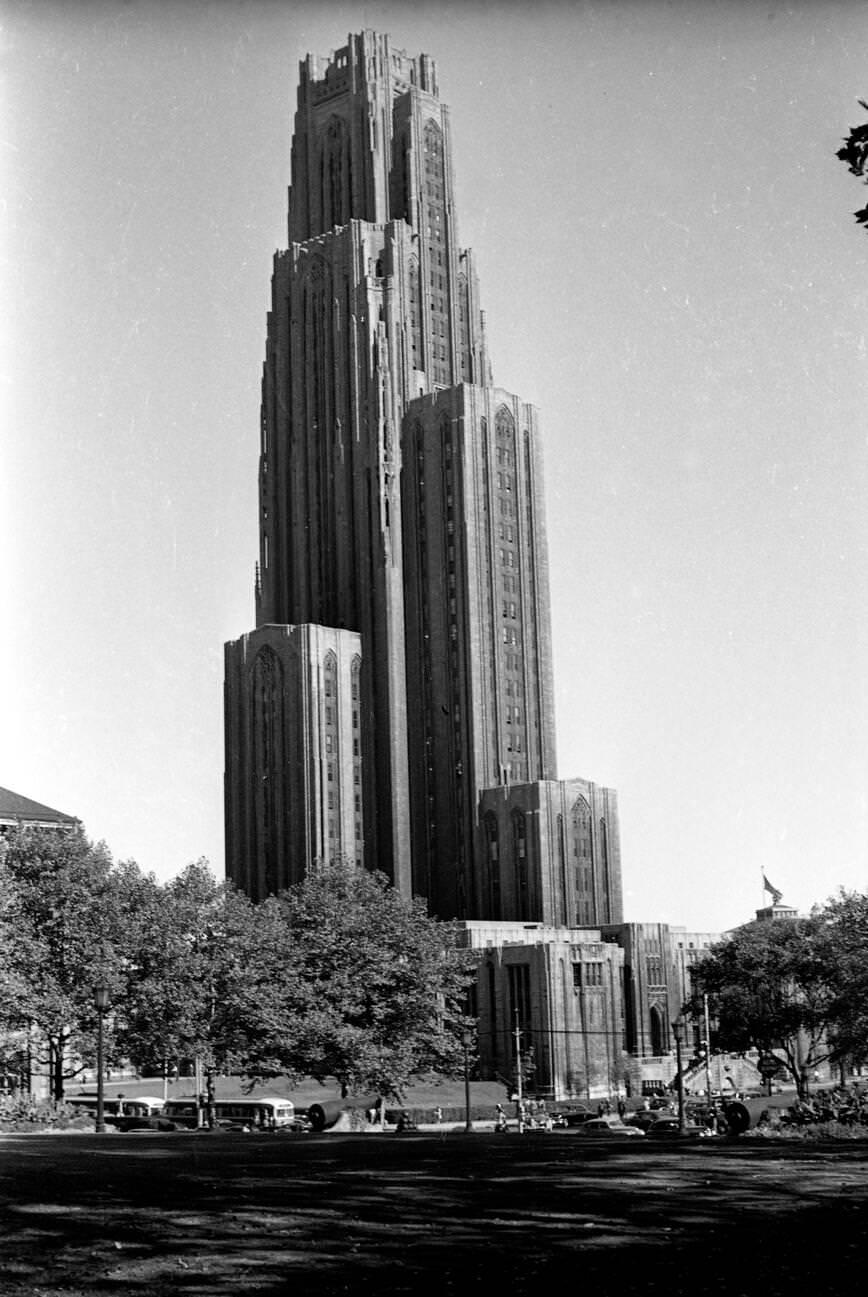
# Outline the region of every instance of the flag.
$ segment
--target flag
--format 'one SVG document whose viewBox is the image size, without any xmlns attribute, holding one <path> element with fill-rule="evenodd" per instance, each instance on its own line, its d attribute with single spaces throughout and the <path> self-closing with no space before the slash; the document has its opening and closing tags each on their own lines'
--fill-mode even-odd
<svg viewBox="0 0 868 1297">
<path fill-rule="evenodd" d="M 772 903 L 776 904 L 780 903 L 783 893 L 774 887 L 763 873 L 763 884 L 764 890 L 770 893 L 772 897 Z"/>
</svg>

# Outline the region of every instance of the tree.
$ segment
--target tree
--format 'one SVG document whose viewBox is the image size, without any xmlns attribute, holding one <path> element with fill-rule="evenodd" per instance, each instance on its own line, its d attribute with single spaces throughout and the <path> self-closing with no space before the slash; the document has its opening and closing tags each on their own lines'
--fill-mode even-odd
<svg viewBox="0 0 868 1297">
<path fill-rule="evenodd" d="M 80 1072 L 83 1058 L 91 1056 L 97 1018 L 92 991 L 99 981 L 118 984 L 113 951 L 119 939 L 118 914 L 110 878 L 112 859 L 103 844 L 93 846 L 81 831 L 66 835 L 48 830 L 29 830 L 13 833 L 5 844 L 2 862 L 2 911 L 5 930 L 0 977 L 5 992 L 0 1013 L 4 1025 L 11 1028 L 36 1028 L 48 1052 L 39 1062 L 48 1065 L 52 1097 L 63 1097 L 64 1080 Z"/>
<path fill-rule="evenodd" d="M 847 1059 L 854 1063 L 863 1063 L 868 1057 L 868 895 L 841 890 L 837 896 L 816 912 L 826 931 L 826 940 L 830 954 L 828 976 L 832 999 L 830 1013 L 836 1058 Z"/>
<path fill-rule="evenodd" d="M 279 1074 L 337 1079 L 344 1093 L 370 1091 L 396 1097 L 412 1077 L 428 1072 L 459 1074 L 464 1064 L 463 1033 L 471 1024 L 464 1011 L 475 967 L 474 955 L 460 947 L 457 928 L 429 918 L 422 901 L 407 902 L 384 878 L 343 862 L 317 866 L 300 886 L 257 905 L 229 886 L 217 883 L 205 861 L 195 862 L 165 886 L 130 862 L 115 866 L 104 846 L 94 847 L 82 836 L 27 833 L 10 841 L 0 879 L 0 932 L 10 935 L 0 961 L 0 987 L 8 995 L 0 1026 L 36 1025 L 50 1047 L 54 1096 L 62 1097 L 64 1076 L 73 1075 L 93 1053 L 97 1019 L 92 990 L 101 981 L 110 988 L 109 1049 L 143 1067 L 198 1058 L 204 1067 L 209 1093 L 217 1070 L 236 1071 L 254 1082 Z"/>
<path fill-rule="evenodd" d="M 868 183 L 868 127 L 868 122 L 851 128 L 842 148 L 837 151 L 836 156 L 847 164 L 850 172 Z M 857 223 L 868 226 L 868 206 L 854 213 Z M 864 109 L 868 109 L 868 103 L 859 99 L 860 106 Z"/>
<path fill-rule="evenodd" d="M 367 872 L 347 860 L 316 865 L 306 880 L 258 910 L 263 919 L 264 947 L 231 989 L 236 1039 L 251 1072 L 280 1068 L 321 1079 L 336 1078 L 344 1094 L 372 1092 L 398 1097 L 412 1079 L 428 1071 L 457 1076 L 463 1069 L 462 1033 L 471 1025 L 464 1011 L 475 968 L 474 955 L 459 947 L 457 927 L 429 918 L 422 900 L 406 901 L 382 874 Z M 274 953 L 284 940 L 276 984 L 269 984 Z"/>
<path fill-rule="evenodd" d="M 737 1054 L 753 1047 L 764 1053 L 778 1051 L 801 1096 L 807 1092 L 808 1076 L 815 1067 L 835 1054 L 835 996 L 829 974 L 834 959 L 829 928 L 818 914 L 808 919 L 755 921 L 736 930 L 695 964 L 691 973 L 694 996 L 690 1009 L 700 1014 L 703 994 L 708 993 L 712 1012 L 718 1023 L 718 1047 Z"/>
<path fill-rule="evenodd" d="M 280 941 L 267 942 L 269 904 L 257 908 L 242 894 L 215 880 L 206 860 L 198 860 L 165 885 L 129 871 L 117 881 L 123 897 L 125 988 L 118 1010 L 117 1044 L 138 1067 L 158 1068 L 196 1058 L 202 1064 L 209 1088 L 215 1070 L 248 1070 L 246 1037 L 238 1025 L 238 1013 L 250 991 L 262 1001 L 281 984 L 282 947 Z"/>
</svg>

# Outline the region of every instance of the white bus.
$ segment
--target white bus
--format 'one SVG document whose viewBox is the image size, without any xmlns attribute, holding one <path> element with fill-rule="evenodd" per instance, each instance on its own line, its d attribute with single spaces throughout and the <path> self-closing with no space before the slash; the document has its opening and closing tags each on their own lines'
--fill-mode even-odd
<svg viewBox="0 0 868 1297">
<path fill-rule="evenodd" d="M 147 1117 L 161 1115 L 165 1102 L 160 1098 L 149 1096 L 136 1096 L 131 1098 L 105 1097 L 103 1106 L 104 1116 Z M 65 1098 L 64 1103 L 79 1113 L 96 1114 L 98 1103 L 97 1095 L 89 1094 Z"/>
<path fill-rule="evenodd" d="M 284 1098 L 248 1097 L 221 1098 L 214 1101 L 214 1119 L 217 1126 L 225 1129 L 248 1130 L 275 1130 L 291 1128 L 297 1123 L 293 1101 Z M 195 1096 L 168 1100 L 161 1113 L 163 1119 L 173 1122 L 176 1126 L 194 1129 L 200 1124 L 200 1111 L 202 1124 L 207 1124 L 207 1110 L 200 1107 Z"/>
</svg>

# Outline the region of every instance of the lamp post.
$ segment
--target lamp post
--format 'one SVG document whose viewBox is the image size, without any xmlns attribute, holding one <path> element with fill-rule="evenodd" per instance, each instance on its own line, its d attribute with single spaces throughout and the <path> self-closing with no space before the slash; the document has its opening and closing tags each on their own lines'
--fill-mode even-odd
<svg viewBox="0 0 868 1297">
<path fill-rule="evenodd" d="M 684 1088 L 682 1070 L 682 1040 L 681 1035 L 682 1025 L 679 1019 L 672 1023 L 676 1051 L 676 1081 L 678 1108 L 678 1119 L 679 1131 L 682 1135 L 685 1131 Z"/>
<path fill-rule="evenodd" d="M 470 1085 L 469 1052 L 473 1037 L 469 1031 L 464 1031 L 462 1038 L 464 1057 L 465 1106 L 465 1133 L 472 1133 Z"/>
<path fill-rule="evenodd" d="M 105 1133 L 104 1092 L 104 1042 L 103 1038 L 104 1018 L 109 1005 L 110 992 L 108 987 L 100 983 L 94 990 L 94 1001 L 98 1016 L 97 1057 L 97 1096 L 96 1133 Z"/>
</svg>

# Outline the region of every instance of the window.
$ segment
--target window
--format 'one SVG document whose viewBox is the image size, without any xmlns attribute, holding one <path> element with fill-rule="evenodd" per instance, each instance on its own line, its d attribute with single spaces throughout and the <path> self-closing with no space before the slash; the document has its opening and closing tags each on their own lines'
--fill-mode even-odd
<svg viewBox="0 0 868 1297">
<path fill-rule="evenodd" d="M 500 909 L 500 877 L 498 831 L 496 817 L 490 812 L 485 815 L 483 825 L 487 851 L 486 853 L 485 888 L 487 896 L 483 898 L 483 904 L 487 902 L 492 918 L 497 919 L 501 918 Z"/>
<path fill-rule="evenodd" d="M 517 1020 L 520 1029 L 526 1031 L 530 1025 L 531 1020 L 530 1005 L 530 967 L 527 963 L 508 966 L 510 1005 L 510 1023 L 515 1024 Z"/>
</svg>

